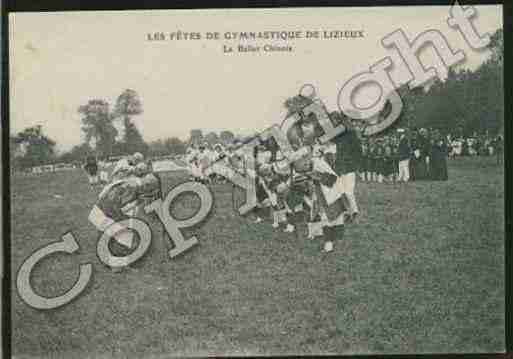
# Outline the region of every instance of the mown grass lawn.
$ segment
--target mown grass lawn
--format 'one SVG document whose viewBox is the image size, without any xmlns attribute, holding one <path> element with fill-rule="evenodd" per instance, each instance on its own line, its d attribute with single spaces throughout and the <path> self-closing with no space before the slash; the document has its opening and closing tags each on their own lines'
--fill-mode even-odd
<svg viewBox="0 0 513 359">
<path fill-rule="evenodd" d="M 370 353 L 495 352 L 504 350 L 504 190 L 503 169 L 495 165 L 494 158 L 465 158 L 450 161 L 450 180 L 446 182 L 416 182 L 404 186 L 358 183 L 357 194 L 362 212 L 359 224 L 348 225 L 345 240 L 336 244 L 335 251 L 327 255 L 321 252 L 321 243 L 307 240 L 303 234 L 285 234 L 273 230 L 268 222 L 256 225 L 234 214 L 230 185 L 214 185 L 215 208 L 209 219 L 196 231 L 200 244 L 174 260 L 163 260 L 163 253 L 155 244 L 137 264 L 135 270 L 115 275 L 96 258 L 97 233 L 86 219 L 100 189 L 91 189 L 81 171 L 12 178 L 11 238 L 12 294 L 12 349 L 16 357 L 73 358 L 154 358 L 189 355 L 365 354 Z M 16 274 L 23 261 L 35 250 L 57 239 L 71 229 L 81 248 L 78 255 L 56 255 L 41 262 L 32 273 L 33 288 L 43 296 L 56 296 L 75 283 L 79 263 L 91 262 L 94 272 L 90 284 L 81 296 L 64 307 L 46 311 L 32 309 L 22 302 L 16 291 Z M 178 216 L 190 211 L 197 203 L 184 197 L 173 210 Z M 184 176 L 164 176 L 164 190 L 183 180 Z"/>
</svg>

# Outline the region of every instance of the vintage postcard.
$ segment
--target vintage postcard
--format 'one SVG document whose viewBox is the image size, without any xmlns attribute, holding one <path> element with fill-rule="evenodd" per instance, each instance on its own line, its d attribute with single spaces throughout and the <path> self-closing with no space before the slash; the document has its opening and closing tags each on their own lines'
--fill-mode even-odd
<svg viewBox="0 0 513 359">
<path fill-rule="evenodd" d="M 426 6 L 9 13 L 10 178 L 12 354 L 19 358 L 159 358 L 191 356 L 321 355 L 459 353 L 503 353 L 505 349 L 505 283 L 503 6 L 456 5 Z"/>
</svg>

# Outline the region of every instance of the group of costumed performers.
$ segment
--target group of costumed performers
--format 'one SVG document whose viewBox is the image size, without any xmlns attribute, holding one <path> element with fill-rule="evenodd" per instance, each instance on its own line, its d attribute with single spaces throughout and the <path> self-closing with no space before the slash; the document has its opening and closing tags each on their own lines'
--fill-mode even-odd
<svg viewBox="0 0 513 359">
<path fill-rule="evenodd" d="M 161 197 L 161 185 L 160 178 L 152 171 L 151 164 L 145 162 L 142 154 L 138 153 L 119 160 L 115 165 L 111 177 L 111 182 L 106 185 L 99 194 L 98 198 L 89 215 L 88 219 L 101 234 L 109 229 L 114 240 L 110 247 L 115 257 L 123 257 L 134 248 L 134 232 L 120 222 L 126 220 L 130 220 L 138 216 L 142 211 L 145 205 Z M 129 266 L 123 264 L 112 268 L 113 272 L 119 272 Z"/>
<path fill-rule="evenodd" d="M 334 112 L 328 115 L 335 125 L 342 124 L 347 130 L 326 143 L 321 143 L 319 139 L 323 132 L 314 115 L 302 117 L 288 132 L 287 136 L 295 152 L 300 149 L 304 155 L 297 159 L 291 160 L 286 158 L 272 137 L 266 140 L 259 140 L 259 144 L 255 147 L 254 158 L 256 165 L 256 187 L 257 205 L 250 214 L 255 223 L 261 223 L 269 210 L 273 228 L 282 228 L 284 232 L 295 232 L 301 223 L 307 223 L 307 236 L 310 240 L 320 238 L 323 242 L 323 251 L 330 252 L 334 249 L 334 243 L 343 239 L 346 223 L 354 221 L 359 212 L 354 193 L 356 176 L 361 158 L 361 142 L 350 121 L 339 113 Z M 314 100 L 309 96 L 299 95 L 285 102 L 290 114 L 296 111 L 296 107 L 303 108 Z"/>
<path fill-rule="evenodd" d="M 205 184 L 215 183 L 224 183 L 228 175 L 225 170 L 228 166 L 238 168 L 238 157 L 232 150 L 241 144 L 236 141 L 225 147 L 222 143 L 211 145 L 207 142 L 200 144 L 191 144 L 186 151 L 185 160 L 188 166 L 192 179 Z"/>
<path fill-rule="evenodd" d="M 316 97 L 314 88 L 303 87 L 299 94 L 284 101 L 288 112 L 287 117 L 300 115 L 287 131 L 286 135 L 293 150 L 304 154 L 295 159 L 288 158 L 281 150 L 274 138 L 257 135 L 246 142 L 255 143 L 253 157 L 255 171 L 250 175 L 255 177 L 257 205 L 248 215 L 255 223 L 261 223 L 267 215 L 272 223 L 272 227 L 290 233 L 298 231 L 298 225 L 306 224 L 308 239 L 320 239 L 324 242 L 322 247 L 325 252 L 333 251 L 334 243 L 343 239 L 346 222 L 354 223 L 359 211 L 354 192 L 357 173 L 361 173 L 363 167 L 362 160 L 367 158 L 362 156 L 361 132 L 345 114 L 335 111 L 327 114 L 334 126 L 342 125 L 346 130 L 326 143 L 321 143 L 320 138 L 324 133 L 315 114 L 304 115 L 303 109 L 315 102 L 323 104 Z M 191 144 L 187 150 L 185 158 L 193 179 L 206 184 L 225 178 L 229 178 L 229 173 L 223 174 L 223 169 L 231 169 L 247 175 L 251 166 L 246 165 L 246 160 L 237 150 L 245 144 L 238 141 L 225 146 L 205 144 Z"/>
</svg>

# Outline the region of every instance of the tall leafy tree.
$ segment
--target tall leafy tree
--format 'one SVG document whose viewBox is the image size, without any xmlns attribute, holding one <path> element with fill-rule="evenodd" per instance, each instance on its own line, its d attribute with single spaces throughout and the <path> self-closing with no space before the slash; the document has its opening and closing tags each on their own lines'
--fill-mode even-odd
<svg viewBox="0 0 513 359">
<path fill-rule="evenodd" d="M 177 137 L 169 137 L 171 138 L 161 139 L 154 141 L 149 144 L 149 150 L 150 154 L 154 156 L 171 155 L 184 154 L 186 149 L 186 144 Z"/>
<path fill-rule="evenodd" d="M 162 156 L 167 154 L 167 150 L 164 142 L 162 139 L 158 139 L 149 143 L 148 146 L 149 155 L 152 156 Z"/>
<path fill-rule="evenodd" d="M 24 168 L 40 165 L 51 163 L 55 160 L 55 142 L 44 134 L 41 125 L 30 127 L 18 133 L 13 139 L 13 144 L 20 147 L 18 148 L 23 148 L 22 154 L 19 159 L 20 166 Z"/>
<path fill-rule="evenodd" d="M 139 152 L 146 154 L 148 150 L 148 146 L 145 142 L 141 134 L 138 129 L 133 122 L 129 121 L 126 125 L 125 130 L 125 137 L 123 143 L 125 148 L 124 153 L 128 153 Z"/>
<path fill-rule="evenodd" d="M 76 163 L 78 164 L 83 162 L 85 158 L 93 152 L 93 150 L 88 143 L 84 143 L 77 145 L 73 146 L 72 149 L 64 153 L 60 156 L 59 161 L 69 163 Z"/>
<path fill-rule="evenodd" d="M 177 155 L 178 154 L 184 154 L 186 150 L 186 144 L 176 137 L 172 137 L 165 140 L 165 146 L 168 152 L 168 153 Z"/>
<path fill-rule="evenodd" d="M 234 133 L 230 131 L 226 130 L 225 130 L 221 132 L 219 136 L 220 140 L 225 144 L 228 144 L 234 141 L 235 137 Z"/>
<path fill-rule="evenodd" d="M 203 137 L 203 133 L 201 129 L 192 129 L 190 132 L 190 138 L 189 142 L 192 144 L 198 144 L 202 142 L 203 142 L 204 138 Z"/>
<path fill-rule="evenodd" d="M 144 141 L 140 132 L 132 120 L 133 116 L 139 115 L 143 113 L 142 103 L 136 91 L 131 89 L 127 89 L 117 98 L 114 111 L 116 117 L 120 117 L 123 119 L 124 131 L 125 129 L 123 141 L 124 143 L 121 147 L 123 152 L 141 152 L 145 153 L 148 149 L 148 145 Z"/>
<path fill-rule="evenodd" d="M 116 101 L 114 112 L 116 116 L 121 116 L 123 119 L 125 127 L 131 122 L 132 117 L 142 114 L 143 110 L 142 105 L 139 96 L 135 90 L 130 89 L 126 89 L 121 95 L 119 95 Z"/>
<path fill-rule="evenodd" d="M 113 124 L 114 115 L 110 111 L 108 102 L 101 99 L 92 99 L 85 105 L 79 106 L 78 111 L 82 116 L 82 130 L 85 134 L 85 142 L 95 148 L 99 154 L 104 156 L 112 154 L 113 147 L 115 143 L 115 139 L 118 133 Z"/>
<path fill-rule="evenodd" d="M 445 133 L 450 133 L 457 136 L 461 135 L 470 136 L 476 132 L 494 134 L 502 131 L 504 119 L 503 86 L 503 51 L 502 28 L 492 35 L 489 47 L 491 54 L 490 58 L 474 71 L 464 69 L 457 71 L 450 69 L 447 77 L 443 82 L 436 78 L 431 82 L 428 92 L 411 90 L 406 86 L 400 88 L 399 93 L 403 101 L 404 107 L 399 121 L 402 126 L 414 128 L 429 127 L 438 129 Z"/>
<path fill-rule="evenodd" d="M 9 156 L 10 168 L 13 170 L 20 168 L 20 160 L 23 156 L 24 154 L 24 150 L 21 145 L 17 142 L 16 136 L 9 135 Z"/>
<path fill-rule="evenodd" d="M 205 140 L 211 145 L 215 145 L 213 144 L 219 143 L 219 136 L 214 132 L 210 132 L 205 135 Z"/>
</svg>

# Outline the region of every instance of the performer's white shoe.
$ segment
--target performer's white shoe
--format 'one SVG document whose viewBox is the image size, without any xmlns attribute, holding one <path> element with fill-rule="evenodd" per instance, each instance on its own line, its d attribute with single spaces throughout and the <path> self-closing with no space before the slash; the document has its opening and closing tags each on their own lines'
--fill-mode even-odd
<svg viewBox="0 0 513 359">
<path fill-rule="evenodd" d="M 279 227 L 279 223 L 276 223 L 276 222 L 272 224 L 273 229 L 274 228 L 278 228 Z"/>
<path fill-rule="evenodd" d="M 254 222 L 256 224 L 257 224 L 262 222 L 262 218 L 258 217 L 257 217 Z"/>
<path fill-rule="evenodd" d="M 286 229 L 285 227 L 284 232 L 290 233 L 294 232 L 295 228 L 293 225 L 289 224 L 287 224 Z"/>
<path fill-rule="evenodd" d="M 329 252 L 333 251 L 333 242 L 329 241 L 324 244 L 324 250 L 325 252 Z"/>
</svg>

